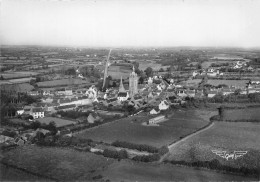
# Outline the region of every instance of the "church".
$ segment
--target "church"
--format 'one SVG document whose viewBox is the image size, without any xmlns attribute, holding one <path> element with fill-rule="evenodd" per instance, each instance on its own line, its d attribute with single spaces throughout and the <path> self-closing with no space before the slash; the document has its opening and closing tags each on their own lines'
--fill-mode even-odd
<svg viewBox="0 0 260 182">
<path fill-rule="evenodd" d="M 129 80 L 129 96 L 132 97 L 136 94 L 138 93 L 138 77 L 136 73 L 135 74 L 135 69 L 133 65 L 133 71 L 130 75 Z"/>
<path fill-rule="evenodd" d="M 122 76 L 121 78 L 117 99 L 120 101 L 126 101 L 130 96 L 130 98 L 134 97 L 134 95 L 138 93 L 138 77 L 136 73 L 135 74 L 135 69 L 133 65 L 133 72 L 130 74 L 129 79 L 129 92 L 126 91 L 123 85 Z"/>
<path fill-rule="evenodd" d="M 120 82 L 118 96 L 117 97 L 118 101 L 125 101 L 129 98 L 129 94 L 128 93 L 125 89 L 123 83 L 122 78 L 121 76 L 121 81 Z"/>
</svg>

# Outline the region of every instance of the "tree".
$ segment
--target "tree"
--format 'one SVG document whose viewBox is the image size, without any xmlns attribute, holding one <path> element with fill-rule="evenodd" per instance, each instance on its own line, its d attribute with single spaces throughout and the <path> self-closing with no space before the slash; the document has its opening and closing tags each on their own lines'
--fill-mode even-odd
<svg viewBox="0 0 260 182">
<path fill-rule="evenodd" d="M 74 68 L 68 68 L 65 72 L 66 75 L 76 75 L 76 72 Z"/>
<path fill-rule="evenodd" d="M 147 77 L 152 77 L 153 75 L 153 69 L 151 67 L 147 67 L 149 68 L 146 68 L 144 72 L 145 72 Z"/>
<path fill-rule="evenodd" d="M 56 123 L 53 121 L 52 121 L 46 126 L 45 130 L 46 129 L 50 131 L 54 134 L 58 133 L 57 132 Z"/>
<path fill-rule="evenodd" d="M 30 127 L 35 130 L 41 127 L 41 123 L 38 121 L 34 121 L 36 122 L 31 123 Z M 31 116 L 31 115 L 30 114 L 30 116 Z"/>
<path fill-rule="evenodd" d="M 234 92 L 235 95 L 239 95 L 241 93 L 241 89 L 236 89 Z"/>
<path fill-rule="evenodd" d="M 161 68 L 160 67 L 159 72 L 164 72 L 164 70 L 165 69 Z"/>
<path fill-rule="evenodd" d="M 3 74 L 2 76 L 1 74 L 0 80 L 4 80 Z"/>
<path fill-rule="evenodd" d="M 144 78 L 142 77 L 139 78 L 139 83 L 142 84 L 143 84 L 144 80 Z"/>
</svg>

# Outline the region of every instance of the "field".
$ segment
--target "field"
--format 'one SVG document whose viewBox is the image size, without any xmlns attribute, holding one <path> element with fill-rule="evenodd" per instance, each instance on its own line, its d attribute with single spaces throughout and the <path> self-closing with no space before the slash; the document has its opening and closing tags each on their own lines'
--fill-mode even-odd
<svg viewBox="0 0 260 182">
<path fill-rule="evenodd" d="M 241 109 L 226 109 L 225 112 L 224 119 L 227 120 L 244 120 L 242 119 L 249 120 L 254 120 L 258 119 L 259 121 L 260 117 L 260 108 L 258 107 L 256 108 L 244 108 L 243 110 Z"/>
<path fill-rule="evenodd" d="M 161 68 L 163 68 L 165 70 L 170 66 L 162 66 L 162 65 L 155 62 L 155 61 L 148 60 L 146 61 L 138 61 L 139 63 L 139 69 L 144 71 L 146 68 L 150 67 L 154 70 L 157 71 Z"/>
<path fill-rule="evenodd" d="M 20 168 L 26 169 L 34 173 L 38 173 L 51 178 L 58 179 L 62 181 L 66 181 L 85 180 L 92 180 L 92 177 L 97 175 L 101 171 L 115 161 L 112 159 L 107 159 L 102 156 L 84 152 L 79 152 L 71 149 L 42 147 L 32 146 L 26 145 L 28 146 L 22 146 L 12 150 L 3 153 L 4 158 L 3 159 L 4 162 L 10 164 L 15 165 Z"/>
<path fill-rule="evenodd" d="M 211 80 L 209 79 L 207 83 L 208 84 L 215 86 L 217 86 L 221 84 L 223 84 L 229 86 L 244 87 L 247 85 L 245 84 L 249 82 L 249 80 L 214 80 L 216 79 Z"/>
<path fill-rule="evenodd" d="M 29 77 L 38 75 L 38 73 L 36 72 L 5 72 L 0 74 L 6 79 L 11 79 L 25 77 Z"/>
<path fill-rule="evenodd" d="M 76 123 L 77 122 L 58 118 L 52 117 L 45 117 L 43 118 L 38 118 L 37 120 L 41 123 L 49 124 L 51 121 L 54 121 L 56 125 L 56 127 L 60 127 Z"/>
<path fill-rule="evenodd" d="M 234 61 L 230 60 L 209 60 L 211 61 L 206 61 L 201 64 L 202 68 L 204 68 L 205 69 L 210 67 L 212 63 L 219 64 L 227 63 L 231 63 Z"/>
<path fill-rule="evenodd" d="M 169 164 L 147 163 L 143 163 L 126 160 L 119 161 L 107 158 L 87 152 L 79 152 L 74 150 L 61 148 L 40 147 L 27 145 L 29 146 L 21 146 L 15 149 L 7 151 L 3 153 L 4 158 L 2 162 L 15 165 L 19 168 L 26 169 L 27 173 L 11 167 L 6 168 L 5 166 L 1 165 L 1 172 L 6 173 L 1 175 L 1 180 L 47 181 L 51 181 L 47 178 L 52 178 L 56 181 L 93 181 L 93 177 L 100 176 L 104 181 L 108 179 L 111 181 L 186 181 L 191 179 L 197 181 L 208 181 L 212 180 L 217 181 L 232 180 L 238 181 L 253 180 L 255 179 L 228 174 L 217 173 L 213 171 L 199 170 L 192 168 L 186 168 L 175 166 Z M 46 176 L 46 178 L 42 177 L 37 177 L 37 175 L 31 175 L 30 172 Z M 6 176 L 9 174 L 13 176 Z"/>
<path fill-rule="evenodd" d="M 170 154 L 166 160 L 178 160 L 193 161 L 202 160 L 200 161 L 218 159 L 222 164 L 229 165 L 235 167 L 240 167 L 242 166 L 251 168 L 259 166 L 260 160 L 260 131 L 260 123 L 236 122 L 216 122 L 211 128 L 193 137 L 186 140 L 171 148 Z M 230 152 L 242 150 L 243 151 L 248 151 L 248 153 L 242 157 L 235 160 L 227 160 L 216 155 L 210 150 L 218 150 Z"/>
<path fill-rule="evenodd" d="M 111 164 L 102 174 L 103 178 L 112 181 L 126 181 L 124 182 L 131 181 L 252 181 L 257 179 L 251 178 L 247 178 L 242 176 L 238 176 L 227 174 L 219 173 L 212 171 L 204 170 L 200 170 L 192 168 L 183 167 L 175 166 L 168 164 L 162 164 L 160 165 L 152 163 L 138 163 L 131 161 L 123 160 L 116 163 Z"/>
<path fill-rule="evenodd" d="M 78 79 L 62 79 L 60 80 L 46 81 L 42 82 L 38 82 L 37 85 L 40 87 L 55 87 L 60 86 L 73 85 L 88 84 L 89 84 L 89 81 Z"/>
<path fill-rule="evenodd" d="M 51 180 L 41 177 L 39 177 L 35 175 L 22 171 L 18 169 L 12 168 L 2 164 L 0 164 L 0 181 L 48 181 L 46 180 L 50 181 Z"/>
<path fill-rule="evenodd" d="M 165 122 L 159 124 L 159 126 L 143 126 L 142 123 L 148 120 L 148 116 L 137 116 L 135 121 L 135 117 L 130 117 L 126 118 L 91 129 L 86 130 L 75 136 L 82 138 L 90 138 L 96 141 L 101 141 L 109 143 L 116 141 L 116 140 L 132 142 L 132 143 L 143 144 L 151 145 L 156 147 L 160 147 L 164 145 L 167 145 L 177 140 L 186 135 L 191 133 L 208 124 L 210 115 L 211 116 L 217 113 L 210 111 L 192 110 L 185 111 L 177 111 Z"/>
</svg>

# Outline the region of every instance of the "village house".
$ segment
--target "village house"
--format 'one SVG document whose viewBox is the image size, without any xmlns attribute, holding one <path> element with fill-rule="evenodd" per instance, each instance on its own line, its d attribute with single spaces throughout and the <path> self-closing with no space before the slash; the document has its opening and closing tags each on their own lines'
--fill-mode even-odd
<svg viewBox="0 0 260 182">
<path fill-rule="evenodd" d="M 177 96 L 182 97 L 187 97 L 187 95 L 184 89 L 177 89 L 176 93 L 177 91 Z"/>
<path fill-rule="evenodd" d="M 41 118 L 45 117 L 44 116 L 44 110 L 40 107 L 33 107 L 35 108 L 31 108 L 29 113 L 32 117 L 33 116 L 34 119 Z"/>
<path fill-rule="evenodd" d="M 159 110 L 166 110 L 170 107 L 169 103 L 165 100 L 162 100 L 160 104 L 159 105 Z"/>
<path fill-rule="evenodd" d="M 211 98 L 215 96 L 218 92 L 216 91 L 209 91 L 208 93 L 208 97 Z"/>
<path fill-rule="evenodd" d="M 235 92 L 235 89 L 233 88 L 223 88 L 222 91 L 223 95 L 227 95 L 231 94 Z"/>
<path fill-rule="evenodd" d="M 90 113 L 88 117 L 87 118 L 88 123 L 95 123 L 97 121 L 101 121 L 101 118 L 95 113 Z"/>
<path fill-rule="evenodd" d="M 76 106 L 75 104 L 71 104 L 69 105 L 65 105 L 56 107 L 55 109 L 59 111 L 61 110 L 62 111 L 68 111 L 73 110 L 77 107 Z"/>
<path fill-rule="evenodd" d="M 159 116 L 158 116 L 154 118 L 150 119 L 149 118 L 148 124 L 156 124 L 165 120 L 165 116 L 163 115 Z"/>
<path fill-rule="evenodd" d="M 160 109 L 158 108 L 154 108 L 149 112 L 151 115 L 155 115 L 160 113 Z"/>
</svg>

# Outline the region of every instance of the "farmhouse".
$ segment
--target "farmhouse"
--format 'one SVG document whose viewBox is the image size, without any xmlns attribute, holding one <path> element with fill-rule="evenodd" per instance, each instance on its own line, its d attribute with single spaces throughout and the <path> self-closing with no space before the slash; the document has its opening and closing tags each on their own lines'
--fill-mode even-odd
<svg viewBox="0 0 260 182">
<path fill-rule="evenodd" d="M 156 117 L 149 120 L 148 123 L 149 124 L 156 124 L 164 120 L 165 118 L 165 116 L 163 115 Z"/>
<path fill-rule="evenodd" d="M 161 103 L 159 105 L 159 109 L 162 110 L 167 110 L 169 107 L 169 103 L 165 100 L 161 101 Z"/>
<path fill-rule="evenodd" d="M 209 91 L 208 93 L 208 97 L 211 98 L 215 96 L 218 92 L 216 91 Z"/>
<path fill-rule="evenodd" d="M 159 114 L 160 112 L 160 110 L 156 108 L 155 108 L 151 110 L 150 113 L 152 115 Z"/>
<path fill-rule="evenodd" d="M 29 114 L 33 116 L 34 119 L 41 118 L 45 117 L 44 116 L 44 110 L 41 108 L 31 108 L 30 113 Z"/>
</svg>

